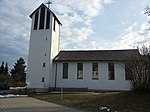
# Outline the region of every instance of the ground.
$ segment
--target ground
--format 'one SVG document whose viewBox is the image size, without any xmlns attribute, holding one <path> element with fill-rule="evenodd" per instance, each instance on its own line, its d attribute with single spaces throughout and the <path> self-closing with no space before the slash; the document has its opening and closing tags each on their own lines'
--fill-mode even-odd
<svg viewBox="0 0 150 112">
<path fill-rule="evenodd" d="M 102 106 L 106 106 L 114 111 L 123 112 L 150 112 L 150 94 L 148 93 L 135 94 L 133 93 L 120 93 L 116 92 L 114 93 L 76 93 L 70 94 L 72 93 L 64 94 L 63 97 L 62 101 L 61 99 L 61 94 L 53 93 L 48 93 L 32 94 L 31 96 L 36 98 L 51 102 L 58 104 L 63 105 L 74 108 L 91 112 L 99 112 L 99 107 Z"/>
<path fill-rule="evenodd" d="M 44 101 L 29 97 L 27 97 L 23 96 L 25 97 L 21 97 L 5 98 L 0 98 L 0 112 L 81 112 L 81 111 L 66 107 L 52 103 L 51 103 Z"/>
<path fill-rule="evenodd" d="M 0 112 L 43 112 L 41 111 L 48 112 L 53 112 L 51 111 L 60 112 L 64 112 L 68 111 L 75 112 L 100 112 L 99 109 L 100 106 L 106 106 L 112 110 L 112 112 L 116 111 L 119 112 L 150 112 L 150 94 L 148 93 L 143 93 L 137 94 L 129 92 L 125 93 L 127 92 L 120 93 L 122 92 L 113 92 L 93 93 L 87 93 L 83 92 L 85 93 L 64 93 L 62 97 L 60 93 L 35 93 L 29 94 L 30 97 L 25 96 L 21 97 L 8 98 L 0 97 Z M 42 100 L 37 100 L 40 99 Z M 41 101 L 44 100 L 46 101 Z M 65 106 L 60 106 L 63 105 Z M 74 108 L 76 109 L 71 109 Z"/>
</svg>

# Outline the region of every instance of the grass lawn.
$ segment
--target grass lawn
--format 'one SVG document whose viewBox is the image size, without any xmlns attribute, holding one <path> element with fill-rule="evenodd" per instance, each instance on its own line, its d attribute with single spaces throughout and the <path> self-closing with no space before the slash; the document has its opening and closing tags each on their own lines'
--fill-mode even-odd
<svg viewBox="0 0 150 112">
<path fill-rule="evenodd" d="M 72 94 L 63 94 L 63 100 L 60 99 L 60 94 L 44 93 L 36 94 L 30 94 L 29 96 L 44 100 L 50 102 L 52 102 L 58 104 L 63 105 L 74 108 L 82 110 L 85 110 L 85 112 L 99 112 L 99 107 L 102 106 L 108 106 L 106 107 L 113 109 L 111 110 L 115 110 L 119 112 L 150 112 L 150 94 L 146 93 L 141 94 L 125 93 L 107 93 L 85 94 L 87 93 L 80 94 L 76 93 Z"/>
</svg>

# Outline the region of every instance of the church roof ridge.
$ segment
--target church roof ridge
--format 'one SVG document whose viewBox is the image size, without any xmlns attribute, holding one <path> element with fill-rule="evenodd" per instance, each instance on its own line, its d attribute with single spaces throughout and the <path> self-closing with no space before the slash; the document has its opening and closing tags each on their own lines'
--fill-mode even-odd
<svg viewBox="0 0 150 112">
<path fill-rule="evenodd" d="M 115 51 L 113 52 L 122 51 L 138 51 L 138 49 L 103 49 L 101 50 L 60 50 L 60 52 L 110 52 Z"/>
</svg>

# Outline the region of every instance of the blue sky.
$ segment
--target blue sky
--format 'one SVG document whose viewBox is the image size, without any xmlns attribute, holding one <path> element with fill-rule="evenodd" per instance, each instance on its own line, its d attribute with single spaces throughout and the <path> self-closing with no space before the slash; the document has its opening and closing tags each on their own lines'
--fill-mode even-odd
<svg viewBox="0 0 150 112">
<path fill-rule="evenodd" d="M 148 21 L 150 21 L 150 18 L 143 14 L 144 8 L 150 5 L 150 0 L 52 0 L 53 4 L 52 4 L 51 8 L 58 17 L 62 23 L 60 38 L 60 49 L 67 50 L 77 50 L 82 49 L 86 50 L 93 49 L 101 50 L 104 49 L 130 49 L 135 48 L 140 45 L 146 45 L 146 46 L 150 45 L 150 34 Z M 16 60 L 22 57 L 27 61 L 30 34 L 31 20 L 28 16 L 42 3 L 46 3 L 48 0 L 14 0 L 16 1 L 8 0 L 0 0 L 0 63 L 3 61 L 8 62 L 8 65 L 11 66 L 16 62 Z"/>
</svg>

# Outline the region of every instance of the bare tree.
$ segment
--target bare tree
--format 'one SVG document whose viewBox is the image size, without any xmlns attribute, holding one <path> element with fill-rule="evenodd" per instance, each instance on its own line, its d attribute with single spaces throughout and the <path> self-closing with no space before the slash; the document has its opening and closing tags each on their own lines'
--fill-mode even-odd
<svg viewBox="0 0 150 112">
<path fill-rule="evenodd" d="M 125 62 L 127 72 L 130 78 L 131 82 L 131 89 L 134 91 L 142 92 L 143 91 L 150 92 L 150 48 L 148 48 L 144 46 L 143 47 L 139 49 L 139 53 L 140 51 L 139 55 L 130 55 L 127 59 L 126 64 Z"/>
<path fill-rule="evenodd" d="M 144 14 L 148 15 L 149 17 L 150 15 L 150 7 L 148 5 L 144 10 Z"/>
</svg>

